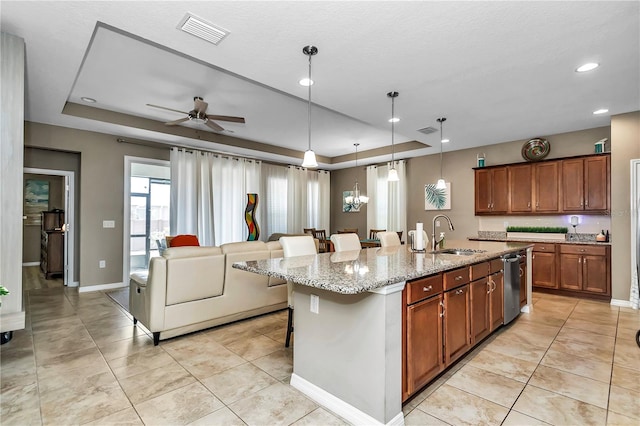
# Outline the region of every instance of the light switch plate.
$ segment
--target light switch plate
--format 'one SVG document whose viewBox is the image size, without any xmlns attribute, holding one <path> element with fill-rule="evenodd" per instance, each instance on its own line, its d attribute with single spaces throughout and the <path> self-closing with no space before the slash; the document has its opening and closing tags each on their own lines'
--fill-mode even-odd
<svg viewBox="0 0 640 426">
<path fill-rule="evenodd" d="M 106 268 L 106 261 L 104 260 L 100 260 L 99 263 L 99 268 Z"/>
<path fill-rule="evenodd" d="M 103 228 L 115 228 L 115 221 L 113 220 L 103 220 Z"/>
<path fill-rule="evenodd" d="M 310 312 L 318 314 L 319 312 L 319 296 L 317 295 L 311 294 L 310 297 Z"/>
</svg>

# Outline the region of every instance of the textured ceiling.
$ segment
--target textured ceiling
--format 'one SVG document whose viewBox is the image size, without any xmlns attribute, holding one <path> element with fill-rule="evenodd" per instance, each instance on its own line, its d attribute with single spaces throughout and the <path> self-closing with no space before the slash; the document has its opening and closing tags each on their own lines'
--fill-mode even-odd
<svg viewBox="0 0 640 426">
<path fill-rule="evenodd" d="M 353 143 L 360 142 L 360 164 L 389 160 L 391 102 L 385 94 L 393 89 L 401 94 L 396 100 L 396 115 L 402 118 L 396 127 L 397 159 L 439 152 L 439 134 L 424 135 L 416 130 L 429 126 L 437 127 L 436 117 L 447 116 L 443 134 L 452 141 L 443 148 L 448 151 L 608 125 L 612 115 L 640 109 L 640 2 L 429 2 L 363 1 L 342 2 L 217 2 L 18 2 L 2 0 L 1 30 L 26 39 L 26 120 L 113 134 L 122 137 L 193 146 L 298 164 L 307 145 L 307 89 L 296 82 L 307 74 L 308 59 L 300 50 L 309 43 L 318 46 L 319 54 L 313 58 L 312 148 L 322 157 L 321 167 L 330 169 L 353 165 Z M 161 123 L 181 118 L 180 114 L 146 107 L 147 102 L 189 112 L 195 96 L 202 96 L 209 104 L 209 114 L 245 116 L 246 124 L 221 123 L 229 132 L 215 133 L 205 126 L 193 123 L 175 128 Z M 216 47 L 175 28 L 188 11 L 230 31 L 230 35 Z M 601 67 L 584 75 L 573 72 L 576 67 L 588 61 L 601 62 Z M 610 113 L 594 117 L 593 110 L 607 107 Z M 97 99 L 96 105 L 81 102 L 83 96 Z"/>
</svg>

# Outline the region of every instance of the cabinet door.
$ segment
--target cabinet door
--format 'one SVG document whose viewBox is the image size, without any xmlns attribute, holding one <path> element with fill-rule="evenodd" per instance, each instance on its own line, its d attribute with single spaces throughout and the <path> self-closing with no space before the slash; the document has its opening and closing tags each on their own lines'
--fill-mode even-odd
<svg viewBox="0 0 640 426">
<path fill-rule="evenodd" d="M 441 314 L 442 306 L 441 307 L 442 295 L 438 295 L 406 308 L 406 347 L 407 369 L 406 376 L 407 393 L 410 395 L 438 374 L 443 368 L 443 343 L 442 334 L 443 326 Z"/>
<path fill-rule="evenodd" d="M 582 269 L 583 273 L 582 282 L 582 289 L 591 293 L 604 294 L 608 294 L 608 280 L 607 261 L 606 256 L 583 255 L 582 258 Z"/>
<path fill-rule="evenodd" d="M 536 287 L 557 288 L 556 279 L 556 257 L 555 253 L 541 252 L 535 252 L 534 250 L 532 257 L 532 285 Z"/>
<path fill-rule="evenodd" d="M 562 178 L 563 202 L 562 206 L 564 211 L 580 211 L 584 209 L 584 190 L 583 159 L 574 159 L 570 160 L 562 160 Z"/>
<path fill-rule="evenodd" d="M 535 188 L 534 207 L 534 211 L 539 212 L 557 212 L 559 209 L 559 162 L 555 161 L 551 162 L 541 163 L 535 166 L 535 171 L 534 184 Z"/>
<path fill-rule="evenodd" d="M 481 213 L 487 213 L 491 211 L 491 169 L 483 169 L 481 170 L 475 170 L 475 206 L 476 214 Z"/>
<path fill-rule="evenodd" d="M 527 281 L 526 283 L 527 277 L 527 266 L 526 262 L 521 262 L 519 270 L 520 280 L 520 308 L 524 307 L 527 303 Z"/>
<path fill-rule="evenodd" d="M 582 290 L 581 280 L 582 282 L 582 255 L 574 254 L 568 254 L 564 253 L 559 255 L 560 261 L 560 280 L 559 284 L 561 289 L 572 290 Z"/>
<path fill-rule="evenodd" d="M 609 189 L 608 178 L 609 174 L 608 170 L 609 156 L 598 156 L 584 159 L 584 171 L 585 193 L 584 208 L 589 211 L 596 210 L 601 210 L 605 211 L 609 210 Z"/>
<path fill-rule="evenodd" d="M 492 199 L 491 206 L 492 206 L 491 211 L 494 213 L 499 213 L 501 212 L 506 213 L 508 210 L 508 182 L 507 167 L 503 167 L 492 169 L 492 178 L 491 199 Z"/>
<path fill-rule="evenodd" d="M 508 166 L 510 204 L 509 211 L 514 212 L 532 212 L 532 164 L 524 164 L 526 165 Z"/>
<path fill-rule="evenodd" d="M 503 291 L 504 287 L 503 272 L 499 272 L 491 275 L 489 278 L 489 284 L 491 284 L 490 301 L 490 331 L 494 330 L 503 324 L 504 314 L 504 296 Z"/>
<path fill-rule="evenodd" d="M 463 286 L 444 293 L 444 304 L 445 312 L 444 316 L 445 330 L 445 364 L 448 365 L 468 351 L 470 346 L 469 305 L 469 283 Z"/>
<path fill-rule="evenodd" d="M 471 322 L 471 343 L 474 344 L 480 341 L 490 333 L 490 303 L 489 296 L 491 289 L 487 276 L 482 278 L 474 281 L 470 284 L 471 300 L 470 304 L 471 308 L 470 320 Z"/>
</svg>

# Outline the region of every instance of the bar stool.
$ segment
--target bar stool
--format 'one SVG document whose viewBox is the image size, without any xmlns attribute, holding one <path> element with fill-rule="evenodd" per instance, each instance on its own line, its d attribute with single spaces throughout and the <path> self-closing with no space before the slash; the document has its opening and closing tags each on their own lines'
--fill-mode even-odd
<svg viewBox="0 0 640 426">
<path fill-rule="evenodd" d="M 357 234 L 353 233 L 349 233 L 347 234 L 335 234 L 331 235 L 331 241 L 334 245 L 335 251 L 338 252 L 347 251 L 360 250 L 361 248 L 360 240 Z"/>
<path fill-rule="evenodd" d="M 378 232 L 377 237 L 380 241 L 381 247 L 391 247 L 400 246 L 401 242 L 397 232 L 390 231 L 390 232 L 385 231 L 383 232 Z"/>
</svg>

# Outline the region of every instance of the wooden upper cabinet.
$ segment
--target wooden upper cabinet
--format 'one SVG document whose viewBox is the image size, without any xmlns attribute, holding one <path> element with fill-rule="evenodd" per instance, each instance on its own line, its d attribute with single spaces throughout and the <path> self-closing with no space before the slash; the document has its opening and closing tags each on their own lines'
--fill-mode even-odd
<svg viewBox="0 0 640 426">
<path fill-rule="evenodd" d="M 475 169 L 475 206 L 476 214 L 485 214 L 506 213 L 508 210 L 508 182 L 507 167 L 496 167 L 498 168 Z"/>
<path fill-rule="evenodd" d="M 562 161 L 562 184 L 563 194 L 562 207 L 563 211 L 580 211 L 584 209 L 584 162 L 582 158 L 578 159 L 566 160 Z"/>
<path fill-rule="evenodd" d="M 508 168 L 509 191 L 510 199 L 510 206 L 509 211 L 514 212 L 532 212 L 532 174 L 533 164 L 522 164 L 524 165 L 510 166 Z"/>
<path fill-rule="evenodd" d="M 559 206 L 560 168 L 560 162 L 547 162 L 536 164 L 534 170 L 534 184 L 535 190 L 533 202 L 533 209 L 535 212 L 546 213 L 559 212 Z"/>
<path fill-rule="evenodd" d="M 594 211 L 607 211 L 610 209 L 609 202 L 609 178 L 610 156 L 598 156 L 584 159 L 584 172 L 585 194 L 585 210 Z"/>
</svg>

